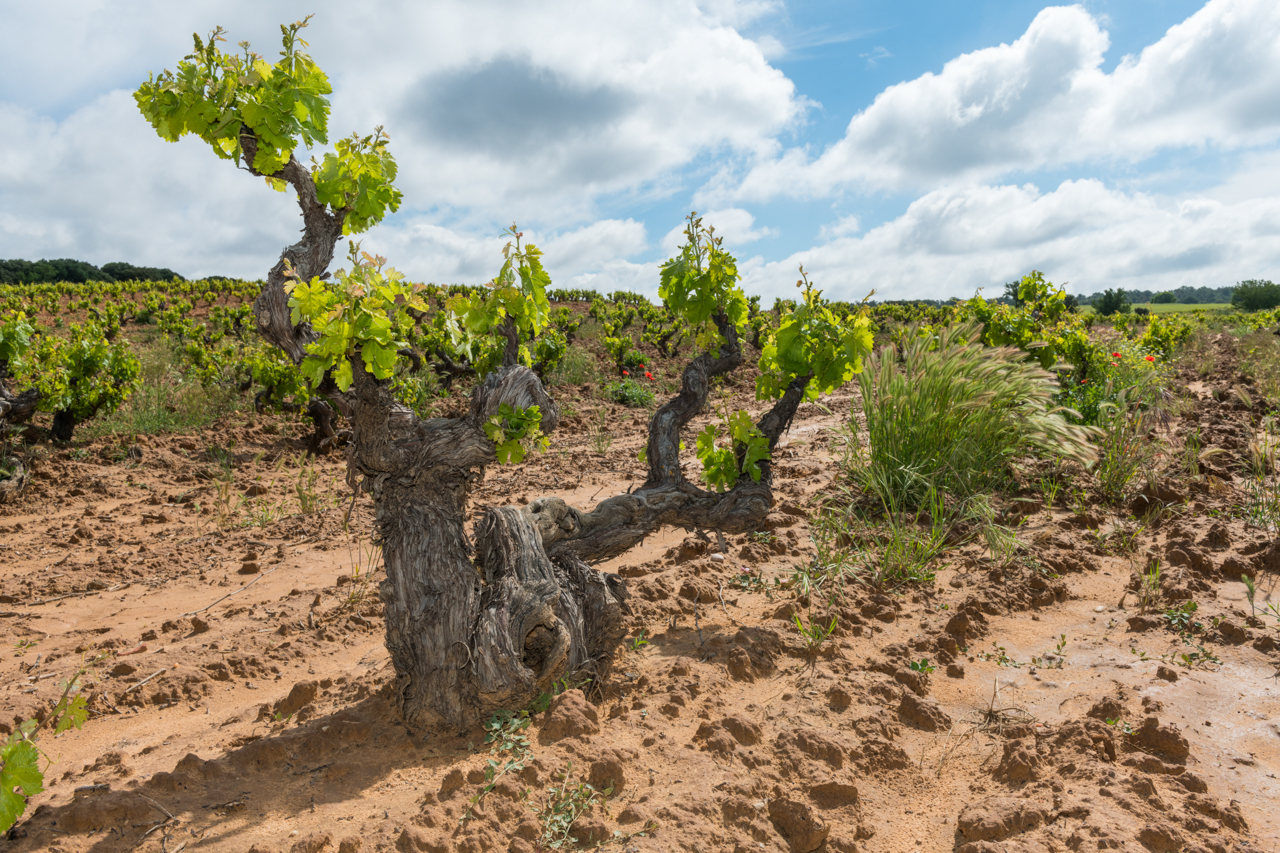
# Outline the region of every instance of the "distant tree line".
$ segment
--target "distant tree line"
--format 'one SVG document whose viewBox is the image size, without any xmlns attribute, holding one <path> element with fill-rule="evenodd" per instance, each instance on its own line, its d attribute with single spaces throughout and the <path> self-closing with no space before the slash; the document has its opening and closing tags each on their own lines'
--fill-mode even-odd
<svg viewBox="0 0 1280 853">
<path fill-rule="evenodd" d="M 186 280 L 172 269 L 137 266 L 123 262 L 111 262 L 98 267 L 87 262 L 73 259 L 62 259 L 31 261 L 14 259 L 0 261 L 0 283 L 9 284 L 100 281 L 107 282 L 135 280 L 155 281 Z"/>
<path fill-rule="evenodd" d="M 1214 288 L 1185 286 L 1169 291 L 1127 290 L 1123 291 L 1129 302 L 1133 304 L 1151 303 L 1156 304 L 1222 304 L 1231 303 L 1235 287 Z M 1105 298 L 1106 290 L 1087 296 L 1081 296 L 1077 298 L 1081 305 L 1094 305 Z"/>
<path fill-rule="evenodd" d="M 1127 291 L 1123 289 L 1110 289 L 1080 299 L 1080 304 L 1090 304 L 1099 315 L 1108 316 L 1117 313 L 1128 313 L 1134 303 L 1169 304 L 1216 304 L 1229 303 L 1234 309 L 1247 311 L 1266 310 L 1280 307 L 1280 285 L 1264 280 L 1249 280 L 1238 283 L 1235 287 L 1218 289 L 1185 287 L 1174 291 L 1166 291 L 1152 294 L 1148 291 Z"/>
<path fill-rule="evenodd" d="M 1269 310 L 1280 306 L 1280 284 L 1276 284 L 1269 281 L 1257 280 L 1247 280 L 1239 283 L 1234 290 L 1231 300 L 1232 307 L 1242 310 Z"/>
</svg>

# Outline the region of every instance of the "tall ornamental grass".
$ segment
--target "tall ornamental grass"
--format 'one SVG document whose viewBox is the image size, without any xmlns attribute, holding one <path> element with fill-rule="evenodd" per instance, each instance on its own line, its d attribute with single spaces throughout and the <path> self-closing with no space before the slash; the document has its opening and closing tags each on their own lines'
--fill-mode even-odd
<svg viewBox="0 0 1280 853">
<path fill-rule="evenodd" d="M 979 340 L 980 328 L 963 324 L 913 336 L 900 348 L 889 345 L 874 356 L 859 378 L 868 432 L 869 462 L 855 471 L 863 486 L 895 510 L 926 507 L 928 496 L 936 490 L 963 501 L 980 493 L 1004 491 L 1013 483 L 1009 464 L 1015 457 L 1035 453 L 1067 458 L 1089 466 L 1098 455 L 1090 440 L 1098 430 L 1069 422 L 1077 414 L 1053 404 L 1060 387 L 1053 374 L 1028 359 L 1026 352 L 1014 347 L 986 347 Z"/>
</svg>

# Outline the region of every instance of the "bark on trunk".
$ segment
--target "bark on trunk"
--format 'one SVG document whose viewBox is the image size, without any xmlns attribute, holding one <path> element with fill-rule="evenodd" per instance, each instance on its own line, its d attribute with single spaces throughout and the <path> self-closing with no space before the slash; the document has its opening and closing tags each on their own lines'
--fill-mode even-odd
<svg viewBox="0 0 1280 853">
<path fill-rule="evenodd" d="M 387 575 L 379 590 L 386 607 L 387 644 L 397 673 L 405 719 L 414 728 L 466 728 L 499 708 L 521 708 L 565 674 L 604 679 L 623 632 L 621 614 L 625 594 L 620 579 L 603 577 L 578 560 L 566 558 L 553 565 L 543 549 L 537 528 L 526 509 L 489 509 L 476 527 L 478 567 L 464 526 L 469 488 L 494 458 L 494 448 L 480 427 L 504 402 L 519 408 L 537 404 L 543 414 L 542 429 L 551 432 L 558 420 L 558 411 L 530 369 L 511 365 L 491 374 L 475 392 L 470 412 L 464 418 L 420 420 L 393 399 L 387 389 L 366 372 L 358 358 L 353 366 L 355 398 L 350 467 L 374 498 Z"/>
<path fill-rule="evenodd" d="M 305 356 L 305 345 L 317 338 L 310 326 L 304 323 L 296 327 L 291 323 L 288 296 L 284 289 L 287 268 L 291 267 L 298 279 L 308 280 L 316 276 L 327 277 L 327 270 L 333 258 L 335 245 L 342 236 L 346 210 L 330 211 L 318 198 L 314 183 L 308 170 L 291 155 L 279 172 L 269 176 L 262 175 L 252 165 L 258 149 L 258 140 L 247 127 L 241 130 L 242 161 L 246 169 L 255 175 L 285 180 L 295 190 L 304 221 L 303 237 L 284 250 L 279 261 L 270 271 L 264 286 L 253 306 L 259 332 L 264 338 L 282 349 L 297 365 Z"/>
<path fill-rule="evenodd" d="M 40 399 L 40 393 L 34 388 L 15 394 L 10 391 L 2 378 L 0 378 L 0 423 L 17 424 L 29 420 L 36 410 Z"/>
</svg>

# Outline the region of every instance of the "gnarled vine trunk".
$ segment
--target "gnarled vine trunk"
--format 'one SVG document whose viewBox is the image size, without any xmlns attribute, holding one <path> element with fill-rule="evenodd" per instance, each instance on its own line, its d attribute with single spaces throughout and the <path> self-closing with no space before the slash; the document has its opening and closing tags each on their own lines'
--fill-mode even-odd
<svg viewBox="0 0 1280 853">
<path fill-rule="evenodd" d="M 604 680 L 624 633 L 625 587 L 621 579 L 588 566 L 620 554 L 666 524 L 738 532 L 756 529 L 772 506 L 772 471 L 765 461 L 759 483 L 746 477 L 723 495 L 702 489 L 682 477 L 679 433 L 706 404 L 713 378 L 739 367 L 742 357 L 736 330 L 722 315 L 715 319 L 726 342 L 718 354 L 700 354 L 684 371 L 681 392 L 654 414 L 648 440 L 648 479 L 639 490 L 607 499 L 590 511 L 577 510 L 558 498 L 540 498 L 524 508 L 489 508 L 474 527 L 474 547 L 466 529 L 469 489 L 497 457 L 482 427 L 503 403 L 519 408 L 540 406 L 543 433 L 551 433 L 558 423 L 558 412 L 535 372 L 516 364 L 518 342 L 511 322 L 499 328 L 507 337 L 503 366 L 477 386 L 466 416 L 420 420 L 366 370 L 358 353 L 353 357 L 354 384 L 350 393 L 328 395 L 353 425 L 348 452 L 348 483 L 372 494 L 387 576 L 379 588 L 386 608 L 386 642 L 398 677 L 404 718 L 413 728 L 466 728 L 498 709 L 524 707 L 559 678 Z M 296 187 L 305 222 L 303 239 L 286 249 L 254 305 L 260 332 L 299 363 L 314 334 L 307 325 L 291 326 L 284 286 L 285 258 L 302 278 L 324 274 L 341 233 L 343 212 L 332 213 L 319 204 L 307 171 L 291 159 L 277 176 Z M 793 417 L 809 380 L 797 379 L 758 425 L 773 447 Z M 251 136 L 244 141 L 246 163 L 251 163 L 257 145 Z"/>
</svg>

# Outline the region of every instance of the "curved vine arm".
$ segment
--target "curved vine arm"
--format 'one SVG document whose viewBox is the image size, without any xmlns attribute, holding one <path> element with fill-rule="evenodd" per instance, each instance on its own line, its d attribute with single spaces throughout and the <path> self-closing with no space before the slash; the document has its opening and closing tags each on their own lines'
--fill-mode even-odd
<svg viewBox="0 0 1280 853">
<path fill-rule="evenodd" d="M 292 155 L 279 171 L 270 175 L 264 175 L 252 166 L 258 150 L 258 138 L 246 127 L 242 127 L 240 136 L 243 165 L 251 174 L 285 181 L 294 189 L 304 220 L 303 236 L 300 240 L 284 249 L 279 260 L 270 271 L 265 285 L 254 302 L 254 312 L 259 333 L 267 340 L 279 347 L 298 365 L 305 356 L 305 345 L 317 339 L 310 325 L 304 322 L 296 327 L 291 323 L 288 296 L 285 291 L 286 269 L 291 266 L 298 278 L 305 281 L 317 276 L 327 277 L 326 271 L 333 259 L 335 245 L 342 236 L 346 210 L 331 211 L 319 198 L 310 172 Z"/>
<path fill-rule="evenodd" d="M 589 512 L 572 507 L 558 497 L 538 498 L 527 507 L 542 536 L 544 547 L 553 560 L 572 557 L 593 564 L 617 557 L 663 526 L 714 529 L 729 533 L 755 531 L 773 506 L 771 464 L 763 459 L 759 483 L 743 476 L 734 487 L 723 494 L 705 490 L 685 480 L 679 467 L 680 430 L 701 410 L 709 395 L 711 377 L 734 369 L 742 360 L 736 330 L 720 315 L 715 318 L 726 344 L 717 358 L 705 352 L 686 368 L 680 394 L 663 406 L 651 421 L 648 445 L 649 478 L 639 490 L 607 498 Z M 757 423 L 772 450 L 793 419 L 812 376 L 794 378 L 781 398 Z"/>
</svg>

